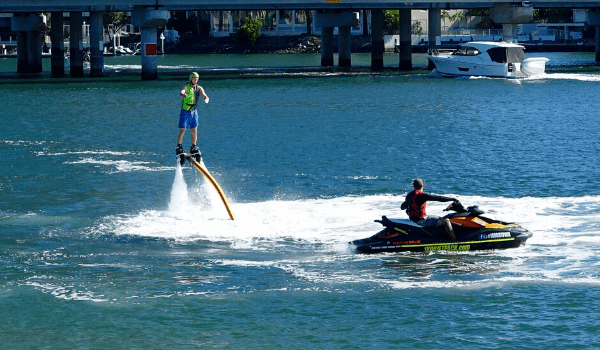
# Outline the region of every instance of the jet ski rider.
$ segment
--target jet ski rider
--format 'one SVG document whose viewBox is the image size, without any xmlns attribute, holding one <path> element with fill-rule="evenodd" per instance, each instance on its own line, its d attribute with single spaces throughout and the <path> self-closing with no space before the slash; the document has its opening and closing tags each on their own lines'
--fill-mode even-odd
<svg viewBox="0 0 600 350">
<path fill-rule="evenodd" d="M 423 227 L 438 227 L 443 226 L 447 234 L 455 241 L 456 237 L 454 233 L 449 219 L 446 219 L 431 215 L 427 216 L 426 213 L 426 202 L 431 201 L 446 202 L 453 201 L 457 204 L 461 203 L 457 199 L 443 196 L 434 195 L 423 192 L 424 184 L 423 180 L 418 178 L 413 181 L 413 186 L 414 190 L 407 194 L 405 201 L 401 205 L 401 209 L 405 209 L 409 216 L 410 220 Z"/>
</svg>

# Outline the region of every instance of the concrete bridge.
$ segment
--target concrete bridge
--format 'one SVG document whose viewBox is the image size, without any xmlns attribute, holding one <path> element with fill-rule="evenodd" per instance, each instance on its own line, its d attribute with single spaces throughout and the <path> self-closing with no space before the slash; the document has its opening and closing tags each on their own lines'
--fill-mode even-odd
<svg viewBox="0 0 600 350">
<path fill-rule="evenodd" d="M 572 0 L 497 0 L 493 1 L 463 0 L 452 2 L 436 0 L 201 0 L 0 0 L 0 13 L 13 13 L 12 30 L 17 32 L 17 71 L 22 73 L 41 72 L 41 32 L 46 29 L 46 18 L 41 13 L 51 13 L 52 75 L 58 77 L 65 75 L 64 62 L 63 12 L 70 12 L 71 30 L 70 40 L 71 60 L 70 76 L 83 76 L 82 12 L 90 12 L 90 76 L 103 76 L 102 12 L 123 11 L 132 12 L 132 25 L 141 28 L 142 49 L 141 54 L 142 80 L 157 79 L 157 29 L 165 26 L 169 17 L 168 11 L 259 10 L 314 10 L 314 21 L 316 26 L 321 28 L 322 49 L 321 66 L 333 66 L 334 28 L 338 27 L 338 66 L 351 67 L 350 29 L 358 24 L 360 10 L 371 10 L 372 45 L 371 64 L 373 69 L 383 69 L 383 9 L 400 9 L 400 52 L 399 67 L 408 70 L 412 68 L 411 48 L 411 9 L 428 9 L 429 43 L 431 49 L 435 49 L 436 39 L 441 33 L 441 9 L 454 9 L 489 8 L 492 20 L 503 25 L 504 40 L 509 41 L 517 38 L 517 24 L 531 22 L 534 8 L 572 8 L 591 9 L 589 24 L 596 26 L 596 61 L 600 61 L 600 1 Z"/>
<path fill-rule="evenodd" d="M 510 4 L 514 6 L 523 5 L 522 1 L 508 0 L 493 0 L 489 1 L 473 0 L 461 0 L 452 2 L 443 0 L 414 0 L 409 2 L 394 0 L 87 0 L 83 1 L 73 0 L 0 0 L 0 12 L 46 12 L 61 11 L 65 12 L 76 11 L 130 11 L 137 6 L 169 10 L 255 10 L 278 9 L 315 10 L 361 10 L 410 8 L 419 9 L 439 8 L 450 9 L 483 8 L 491 8 L 500 3 Z M 600 1 L 576 0 L 529 0 L 524 3 L 536 8 L 600 8 Z"/>
</svg>

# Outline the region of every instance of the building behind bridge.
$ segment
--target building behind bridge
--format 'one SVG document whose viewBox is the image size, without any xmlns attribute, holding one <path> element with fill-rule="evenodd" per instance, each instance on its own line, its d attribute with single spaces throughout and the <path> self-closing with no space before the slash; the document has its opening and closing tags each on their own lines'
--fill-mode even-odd
<svg viewBox="0 0 600 350">
<path fill-rule="evenodd" d="M 240 25 L 243 18 L 249 16 L 263 21 L 262 36 L 281 36 L 320 35 L 322 30 L 311 21 L 312 11 L 296 10 L 265 10 L 263 11 L 179 11 L 171 12 L 169 21 L 163 30 L 161 38 L 168 44 L 183 39 L 192 39 L 198 37 L 223 37 L 232 36 Z M 573 23 L 536 23 L 519 25 L 519 42 L 540 43 L 568 43 L 586 41 L 593 42 L 593 37 L 586 39 L 583 32 L 586 27 L 587 17 L 587 10 L 573 9 Z M 477 16 L 454 16 L 461 10 L 449 10 L 446 16 L 442 16 L 440 43 L 459 43 L 474 40 L 502 40 L 502 29 L 479 29 L 478 24 L 482 19 Z M 104 27 L 103 32 L 105 50 L 110 50 L 113 45 L 120 46 L 122 40 L 125 45 L 130 44 L 135 49 L 134 43 L 140 30 L 129 24 L 117 29 L 109 25 Z M 428 41 L 428 16 L 426 10 L 412 10 L 411 16 L 412 32 L 411 45 L 426 45 Z M 11 31 L 11 14 L 0 14 L 0 43 L 6 48 L 6 52 L 0 52 L 0 55 L 16 50 L 16 34 Z M 370 11 L 364 10 L 361 14 L 358 25 L 351 28 L 351 35 L 370 35 Z M 89 13 L 83 12 L 84 21 L 82 30 L 84 49 L 89 43 Z M 392 49 L 398 42 L 398 35 L 389 34 L 385 36 L 385 48 Z M 65 13 L 64 32 L 67 39 L 70 33 L 69 13 Z M 44 41 L 44 48 L 51 48 L 50 39 L 47 35 Z M 65 47 L 68 51 L 69 41 L 65 38 Z"/>
</svg>

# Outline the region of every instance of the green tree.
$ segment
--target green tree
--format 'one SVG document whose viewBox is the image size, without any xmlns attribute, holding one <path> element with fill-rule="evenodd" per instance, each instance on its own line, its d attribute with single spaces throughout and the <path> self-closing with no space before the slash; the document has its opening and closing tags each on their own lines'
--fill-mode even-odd
<svg viewBox="0 0 600 350">
<path fill-rule="evenodd" d="M 257 40 L 261 33 L 261 29 L 263 25 L 262 21 L 258 19 L 254 19 L 249 17 L 247 17 L 242 20 L 241 26 L 236 29 L 236 39 L 240 44 L 245 45 L 255 45 Z"/>
<path fill-rule="evenodd" d="M 465 18 L 466 17 L 464 12 L 462 11 L 458 11 L 458 10 L 453 14 L 450 13 L 450 11 L 444 10 L 442 10 L 441 13 L 441 18 L 443 19 L 447 19 L 452 22 L 459 21 Z"/>
<path fill-rule="evenodd" d="M 443 21 L 445 27 L 446 21 L 446 19 L 450 21 L 450 25 L 452 25 L 452 23 L 459 22 L 458 24 L 460 27 L 460 21 L 465 18 L 465 13 L 462 11 L 458 11 L 458 10 L 453 14 L 449 13 L 451 11 L 443 10 L 441 12 L 441 17 Z"/>
<path fill-rule="evenodd" d="M 534 21 L 540 22 L 559 23 L 567 23 L 572 22 L 573 18 L 573 9 L 545 9 L 539 8 L 541 9 L 534 9 Z"/>
<path fill-rule="evenodd" d="M 118 32 L 125 25 L 131 23 L 130 17 L 124 12 L 118 11 L 113 12 L 103 12 L 103 24 L 106 26 L 112 25 L 114 32 Z"/>
<path fill-rule="evenodd" d="M 412 25 L 412 34 L 414 35 L 418 35 L 420 36 L 424 34 L 424 30 L 420 21 L 415 21 Z"/>
<path fill-rule="evenodd" d="M 385 10 L 384 13 L 384 21 L 383 25 L 384 33 L 390 35 L 398 34 L 399 32 L 399 10 Z"/>
<path fill-rule="evenodd" d="M 480 17 L 480 21 L 477 23 L 476 28 L 481 29 L 501 29 L 503 25 L 495 23 L 491 20 L 490 15 L 490 9 L 468 9 L 465 14 L 466 16 L 475 17 Z"/>
</svg>

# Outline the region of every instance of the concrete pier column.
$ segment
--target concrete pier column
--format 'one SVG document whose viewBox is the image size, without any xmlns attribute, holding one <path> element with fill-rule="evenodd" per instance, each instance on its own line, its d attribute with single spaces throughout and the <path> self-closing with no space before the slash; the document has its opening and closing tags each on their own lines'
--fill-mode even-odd
<svg viewBox="0 0 600 350">
<path fill-rule="evenodd" d="M 588 14 L 588 20 L 587 18 L 588 25 L 592 25 L 595 26 L 595 60 L 596 62 L 600 62 L 600 12 L 596 11 L 590 11 L 586 14 Z"/>
<path fill-rule="evenodd" d="M 334 27 L 321 27 L 321 66 L 325 67 L 329 67 L 334 65 L 334 39 L 333 41 L 334 35 Z"/>
<path fill-rule="evenodd" d="M 595 60 L 596 62 L 600 62 L 600 25 L 596 25 L 595 38 Z"/>
<path fill-rule="evenodd" d="M 28 50 L 28 32 L 24 31 L 17 31 L 17 73 L 29 73 L 30 71 L 29 65 Z"/>
<path fill-rule="evenodd" d="M 438 49 L 438 44 L 437 40 L 441 37 L 441 8 L 430 8 L 428 11 L 428 49 L 432 51 Z M 432 61 L 428 60 L 428 69 L 432 71 L 435 67 Z"/>
<path fill-rule="evenodd" d="M 490 9 L 490 17 L 495 23 L 499 23 L 503 25 L 503 40 L 507 42 L 516 42 L 518 34 L 517 24 L 530 22 L 533 18 L 533 7 L 529 6 L 514 6 L 514 4 L 508 3 L 496 3 L 494 7 Z"/>
<path fill-rule="evenodd" d="M 339 11 L 335 12 L 315 12 L 315 26 L 322 28 L 322 40 L 321 45 L 322 53 L 321 66 L 333 66 L 333 28 L 338 26 L 338 32 L 341 38 L 338 38 L 338 42 L 340 51 L 340 66 L 347 66 L 351 65 L 351 39 L 350 34 L 351 27 L 359 25 L 359 12 Z M 349 30 L 342 29 L 347 27 Z M 331 60 L 328 58 L 331 54 Z"/>
<path fill-rule="evenodd" d="M 42 31 L 46 31 L 46 17 L 43 15 L 26 13 L 28 14 L 15 14 L 11 21 L 11 30 L 17 33 L 17 73 L 37 73 L 42 72 Z"/>
<path fill-rule="evenodd" d="M 65 75 L 64 60 L 64 36 L 63 32 L 64 20 L 62 12 L 52 12 L 51 15 L 51 75 L 54 77 L 61 77 Z"/>
<path fill-rule="evenodd" d="M 512 42 L 516 43 L 518 38 L 518 25 L 516 24 L 502 24 L 503 30 L 503 41 L 508 42 Z"/>
<path fill-rule="evenodd" d="M 83 32 L 82 27 L 83 23 L 82 12 L 77 11 L 70 13 L 70 26 L 69 49 L 70 75 L 72 77 L 84 77 L 83 46 Z"/>
<path fill-rule="evenodd" d="M 352 67 L 351 60 L 351 27 L 338 27 L 338 67 Z"/>
<path fill-rule="evenodd" d="M 27 34 L 28 46 L 27 50 L 28 52 L 28 56 L 29 72 L 34 73 L 39 73 L 43 71 L 42 66 L 42 33 L 39 31 L 28 31 Z"/>
<path fill-rule="evenodd" d="M 385 50 L 384 45 L 383 24 L 384 18 L 384 14 L 383 10 L 377 9 L 371 11 L 371 41 L 372 45 L 371 60 L 371 68 L 374 70 L 379 70 L 383 68 L 384 64 L 383 55 Z"/>
<path fill-rule="evenodd" d="M 92 11 L 90 14 L 90 76 L 95 77 L 101 77 L 104 75 L 103 58 L 103 51 L 104 47 L 103 38 L 103 12 L 99 11 Z"/>
<path fill-rule="evenodd" d="M 142 48 L 141 52 L 142 74 L 142 80 L 154 80 L 158 78 L 157 63 L 157 28 L 142 28 L 141 31 Z"/>
<path fill-rule="evenodd" d="M 368 13 L 370 11 L 366 10 L 363 10 L 362 13 L 362 34 L 363 36 L 367 36 L 369 33 Z"/>
<path fill-rule="evenodd" d="M 400 36 L 399 68 L 403 70 L 412 70 L 412 56 L 411 33 L 411 9 L 400 9 L 399 12 Z"/>
<path fill-rule="evenodd" d="M 153 80 L 158 78 L 157 63 L 157 28 L 166 26 L 168 18 L 168 11 L 164 10 L 157 10 L 140 6 L 134 6 L 134 9 L 132 13 L 132 23 L 133 25 L 141 28 L 141 33 L 142 47 L 141 54 L 142 76 L 142 80 Z"/>
</svg>

